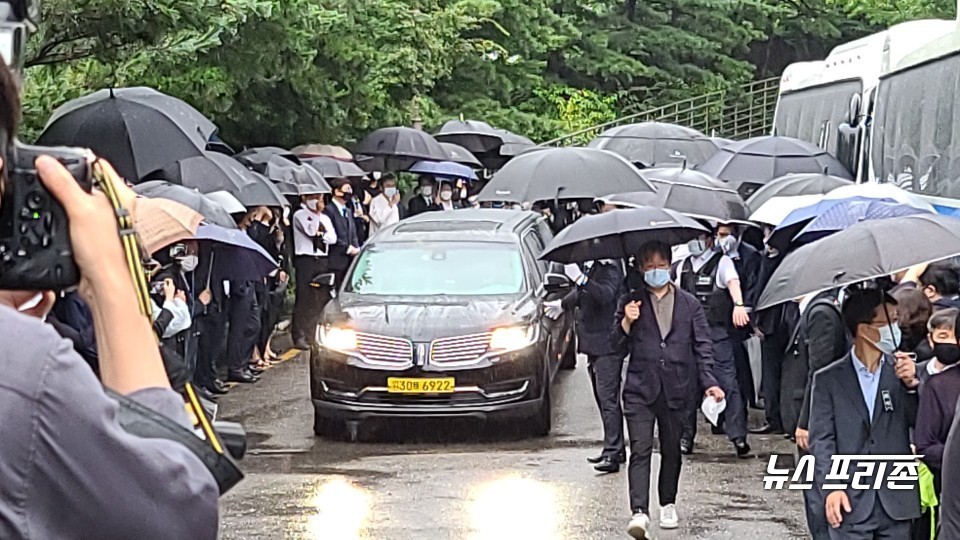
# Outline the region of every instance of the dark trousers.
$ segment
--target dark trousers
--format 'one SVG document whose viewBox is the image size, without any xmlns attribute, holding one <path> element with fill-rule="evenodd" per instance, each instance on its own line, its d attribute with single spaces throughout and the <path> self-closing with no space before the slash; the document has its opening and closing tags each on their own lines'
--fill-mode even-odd
<svg viewBox="0 0 960 540">
<path fill-rule="evenodd" d="M 226 319 L 220 311 L 212 311 L 195 319 L 194 324 L 198 333 L 197 354 L 197 366 L 194 375 L 194 380 L 197 385 L 210 388 L 218 376 L 219 366 L 225 365 L 225 348 L 224 333 L 226 325 Z"/>
<path fill-rule="evenodd" d="M 590 376 L 597 405 L 600 412 L 604 435 L 603 456 L 614 459 L 623 458 L 625 454 L 623 431 L 623 412 L 621 404 L 621 395 L 623 364 L 623 358 L 618 355 L 607 355 L 605 356 L 588 356 L 588 362 L 587 369 Z"/>
<path fill-rule="evenodd" d="M 734 354 L 734 342 L 727 329 L 718 327 L 711 327 L 713 339 L 714 366 L 713 373 L 725 395 L 726 407 L 722 415 L 724 429 L 729 439 L 733 441 L 746 438 L 747 432 L 746 418 L 747 418 L 746 404 L 741 395 L 737 378 L 737 372 Z M 698 411 L 703 398 L 702 391 L 706 389 L 702 389 L 693 399 L 684 416 L 682 438 L 691 442 L 695 440 L 697 428 Z"/>
<path fill-rule="evenodd" d="M 813 488 L 803 491 L 805 511 L 808 527 L 812 540 L 830 540 L 830 526 L 826 518 L 825 505 L 825 500 L 819 485 L 814 483 Z M 810 453 L 802 449 L 798 448 L 798 452 L 800 457 L 804 456 Z"/>
<path fill-rule="evenodd" d="M 250 362 L 260 329 L 260 308 L 257 302 L 256 287 L 257 282 L 231 282 L 230 296 L 228 303 L 228 315 L 229 323 L 227 343 L 227 367 L 229 372 L 238 372 L 247 367 Z"/>
<path fill-rule="evenodd" d="M 838 530 L 831 528 L 829 533 L 831 540 L 902 540 L 909 539 L 911 521 L 894 521 L 883 508 L 879 498 L 876 498 L 872 515 L 866 522 L 852 525 L 843 522 Z"/>
<path fill-rule="evenodd" d="M 630 444 L 630 454 L 628 471 L 629 491 L 631 511 L 649 513 L 650 509 L 649 498 L 654 426 L 658 426 L 661 459 L 658 483 L 659 502 L 661 506 L 675 503 L 676 499 L 682 462 L 680 450 L 683 410 L 672 410 L 668 406 L 662 392 L 650 407 L 632 400 L 629 395 L 624 395 L 624 410 Z"/>
<path fill-rule="evenodd" d="M 326 287 L 312 287 L 310 284 L 317 275 L 329 272 L 327 258 L 299 256 L 294 258 L 294 267 L 296 283 L 296 294 L 291 332 L 294 341 L 306 340 L 312 342 L 323 309 L 330 298 L 330 290 Z"/>
<path fill-rule="evenodd" d="M 279 286 L 279 280 L 276 278 L 268 278 L 266 283 L 258 291 L 258 302 L 261 309 L 260 313 L 261 327 L 256 345 L 261 354 L 265 353 L 267 346 L 282 312 L 285 290 Z"/>
<path fill-rule="evenodd" d="M 764 337 L 762 344 L 762 368 L 761 387 L 764 400 L 766 423 L 774 428 L 783 429 L 781 406 L 781 384 L 783 373 L 783 366 L 788 337 L 778 332 Z"/>
<path fill-rule="evenodd" d="M 733 349 L 737 373 L 738 385 L 744 403 L 748 405 L 755 405 L 757 401 L 757 397 L 754 388 L 753 375 L 749 357 L 746 346 L 739 335 L 734 338 Z"/>
</svg>

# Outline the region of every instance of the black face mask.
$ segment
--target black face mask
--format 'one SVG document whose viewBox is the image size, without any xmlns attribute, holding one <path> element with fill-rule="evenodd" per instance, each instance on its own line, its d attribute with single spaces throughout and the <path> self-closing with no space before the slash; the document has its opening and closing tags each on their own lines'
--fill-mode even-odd
<svg viewBox="0 0 960 540">
<path fill-rule="evenodd" d="M 343 192 L 342 194 L 342 198 L 346 201 L 348 202 L 352 200 L 354 195 L 352 192 Z"/>
<path fill-rule="evenodd" d="M 933 349 L 934 355 L 939 362 L 945 365 L 953 365 L 960 362 L 960 345 L 953 343 L 934 343 Z"/>
</svg>

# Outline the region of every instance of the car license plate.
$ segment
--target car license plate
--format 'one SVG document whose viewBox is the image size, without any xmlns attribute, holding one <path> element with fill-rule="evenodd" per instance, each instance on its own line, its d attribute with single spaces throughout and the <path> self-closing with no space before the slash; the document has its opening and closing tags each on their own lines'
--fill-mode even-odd
<svg viewBox="0 0 960 540">
<path fill-rule="evenodd" d="M 387 388 L 389 393 L 418 394 L 441 393 L 452 393 L 455 389 L 455 378 L 397 378 L 391 377 L 387 379 Z"/>
</svg>

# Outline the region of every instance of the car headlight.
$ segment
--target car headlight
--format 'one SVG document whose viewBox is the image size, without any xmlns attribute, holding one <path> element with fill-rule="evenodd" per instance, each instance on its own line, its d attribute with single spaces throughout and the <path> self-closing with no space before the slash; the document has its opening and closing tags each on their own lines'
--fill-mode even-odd
<svg viewBox="0 0 960 540">
<path fill-rule="evenodd" d="M 537 342 L 537 325 L 505 327 L 498 328 L 493 331 L 490 340 L 490 349 L 494 352 L 506 352 L 519 350 L 532 345 Z"/>
<path fill-rule="evenodd" d="M 347 352 L 354 352 L 357 348 L 357 337 L 356 332 L 352 329 L 347 328 L 320 326 L 318 333 L 319 343 L 322 347 L 336 351 Z"/>
</svg>

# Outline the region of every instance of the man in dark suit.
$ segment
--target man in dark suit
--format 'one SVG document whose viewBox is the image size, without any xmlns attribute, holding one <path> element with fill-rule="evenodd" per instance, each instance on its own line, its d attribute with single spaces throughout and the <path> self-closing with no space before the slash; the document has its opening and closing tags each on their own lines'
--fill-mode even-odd
<svg viewBox="0 0 960 540">
<path fill-rule="evenodd" d="M 620 299 L 612 337 L 620 354 L 630 354 L 624 393 L 624 409 L 630 441 L 629 486 L 631 510 L 634 514 L 627 531 L 634 538 L 648 538 L 650 466 L 655 423 L 659 426 L 661 463 L 658 486 L 659 501 L 661 505 L 660 529 L 671 529 L 679 527 L 675 503 L 682 460 L 680 444 L 684 413 L 690 406 L 691 396 L 699 395 L 698 388 L 706 388 L 706 394 L 719 402 L 725 397 L 713 373 L 712 337 L 703 308 L 696 297 L 670 283 L 671 247 L 661 242 L 651 242 L 641 247 L 637 260 L 643 272 L 646 288 L 628 293 Z"/>
<path fill-rule="evenodd" d="M 895 299 L 878 287 L 863 287 L 850 292 L 843 305 L 842 314 L 845 326 L 855 341 L 850 353 L 816 373 L 813 382 L 810 419 L 811 452 L 815 457 L 816 484 L 823 488 L 827 521 L 831 526 L 830 536 L 834 540 L 897 540 L 910 537 L 910 522 L 920 516 L 919 490 L 915 481 L 909 489 L 891 489 L 885 479 L 879 489 L 853 489 L 853 475 L 838 482 L 848 489 L 834 489 L 837 479 L 827 480 L 834 456 L 911 456 L 910 429 L 915 422 L 918 403 L 915 389 L 919 385 L 914 361 L 901 353 L 895 353 L 899 340 Z M 850 471 L 858 471 L 857 460 L 852 460 Z M 861 479 L 861 483 L 873 483 L 876 478 Z"/>
<path fill-rule="evenodd" d="M 814 373 L 846 355 L 851 349 L 841 314 L 838 299 L 839 290 L 834 289 L 816 295 L 801 302 L 801 317 L 794 338 L 796 356 L 787 361 L 795 360 L 798 365 L 796 371 L 785 365 L 785 374 L 795 373 L 796 377 L 784 379 L 784 411 L 797 409 L 798 415 L 794 432 L 800 456 L 809 454 L 810 399 Z M 807 523 L 813 540 L 829 540 L 829 525 L 826 519 L 823 497 L 819 485 L 814 485 L 812 489 L 803 491 Z"/>
<path fill-rule="evenodd" d="M 331 204 L 327 204 L 322 211 L 329 217 L 336 233 L 336 243 L 330 246 L 328 256 L 329 267 L 336 277 L 335 287 L 339 287 L 353 258 L 359 251 L 360 243 L 352 208 L 348 202 L 353 200 L 353 188 L 347 179 L 334 179 L 329 182 L 333 190 Z"/>
<path fill-rule="evenodd" d="M 421 176 L 419 180 L 418 193 L 411 198 L 408 202 L 408 206 L 407 217 L 412 217 L 428 211 L 440 211 L 441 207 L 437 204 L 435 199 L 436 195 L 437 183 L 431 176 Z"/>
<path fill-rule="evenodd" d="M 623 433 L 623 415 L 621 403 L 622 372 L 624 356 L 609 339 L 614 320 L 616 302 L 625 292 L 624 275 L 620 261 L 604 260 L 586 263 L 586 272 L 578 276 L 576 289 L 572 290 L 562 301 L 559 313 L 577 308 L 576 328 L 579 352 L 587 355 L 589 372 L 597 404 L 600 411 L 604 434 L 604 444 L 601 455 L 587 459 L 600 472 L 618 472 L 621 464 L 626 461 Z"/>
</svg>

